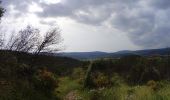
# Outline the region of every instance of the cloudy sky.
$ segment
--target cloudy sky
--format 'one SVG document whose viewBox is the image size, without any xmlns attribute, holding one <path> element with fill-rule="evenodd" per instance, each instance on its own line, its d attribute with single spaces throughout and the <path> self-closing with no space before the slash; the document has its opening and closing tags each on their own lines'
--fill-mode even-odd
<svg viewBox="0 0 170 100">
<path fill-rule="evenodd" d="M 1 30 L 7 32 L 18 28 L 22 28 L 27 25 L 31 25 L 35 27 L 39 28 L 44 31 L 51 27 L 55 26 L 59 26 L 62 31 L 62 35 L 64 39 L 63 45 L 64 45 L 66 51 L 105 51 L 109 52 L 121 50 L 128 50 L 145 49 L 154 48 L 169 47 L 170 45 L 170 0 L 2 0 L 2 6 L 6 9 L 6 13 L 2 19 L 1 26 Z"/>
</svg>

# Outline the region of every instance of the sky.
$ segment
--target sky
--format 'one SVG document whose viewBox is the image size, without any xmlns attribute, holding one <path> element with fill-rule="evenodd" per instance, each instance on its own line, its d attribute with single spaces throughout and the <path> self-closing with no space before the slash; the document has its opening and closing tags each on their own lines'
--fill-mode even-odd
<svg viewBox="0 0 170 100">
<path fill-rule="evenodd" d="M 62 36 L 64 40 L 63 43 L 63 51 L 69 52 L 98 51 L 113 52 L 121 50 L 130 50 L 162 48 L 170 46 L 170 9 L 170 0 L 2 0 L 2 5 L 6 10 L 5 14 L 1 20 L 1 26 L 0 24 L 1 33 L 3 30 L 7 34 L 13 31 L 21 29 L 29 25 L 39 28 L 43 31 L 46 31 L 48 28 L 58 26 L 61 30 Z"/>
</svg>

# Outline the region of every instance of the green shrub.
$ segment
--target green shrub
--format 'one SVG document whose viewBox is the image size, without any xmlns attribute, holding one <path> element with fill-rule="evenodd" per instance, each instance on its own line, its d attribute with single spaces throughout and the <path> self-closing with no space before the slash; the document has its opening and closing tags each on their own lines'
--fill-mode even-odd
<svg viewBox="0 0 170 100">
<path fill-rule="evenodd" d="M 91 62 L 90 65 L 89 65 L 85 76 L 84 83 L 84 87 L 87 88 L 94 86 L 93 85 L 91 78 L 92 68 L 93 67 Z"/>
<path fill-rule="evenodd" d="M 83 68 L 79 68 L 81 67 L 77 68 L 74 68 L 72 75 L 72 78 L 76 80 L 77 80 L 78 83 L 82 84 L 84 80 L 85 76 L 85 70 L 84 72 Z"/>
<path fill-rule="evenodd" d="M 59 78 L 59 85 L 57 89 L 56 88 L 56 93 L 58 97 L 62 99 L 66 97 L 65 96 L 71 92 L 78 90 L 79 90 L 83 87 L 81 85 L 77 83 L 77 81 L 70 79 L 72 78 L 66 77 L 63 77 Z"/>
<path fill-rule="evenodd" d="M 32 69 L 29 65 L 25 64 L 19 64 L 16 68 L 16 74 L 18 78 L 24 78 L 31 77 L 33 75 L 32 70 Z"/>
<path fill-rule="evenodd" d="M 158 89 L 158 85 L 157 84 L 154 80 L 151 80 L 147 82 L 147 86 L 153 90 L 154 90 Z"/>
<path fill-rule="evenodd" d="M 142 74 L 144 71 L 147 65 L 147 63 L 146 59 L 140 59 L 136 65 L 132 65 L 134 66 L 130 69 L 130 71 L 128 75 L 128 79 L 129 83 L 133 84 L 137 84 L 142 83 L 140 81 Z"/>
<path fill-rule="evenodd" d="M 109 78 L 109 77 L 100 72 L 96 72 L 98 73 L 93 73 L 91 77 L 92 77 L 92 79 L 94 86 L 99 88 L 100 87 L 105 87 L 110 86 L 109 81 L 110 83 Z"/>
<path fill-rule="evenodd" d="M 114 86 L 119 86 L 124 83 L 122 78 L 116 73 L 114 74 L 113 75 L 110 80 L 111 81 L 111 85 Z"/>
<path fill-rule="evenodd" d="M 34 76 L 34 82 L 33 80 L 34 84 L 34 87 L 38 90 L 39 90 L 40 93 L 41 91 L 48 95 L 49 95 L 53 94 L 54 90 L 58 87 L 58 81 L 54 75 L 54 74 L 50 72 L 45 69 L 41 70 L 39 70 L 37 74 L 37 75 Z"/>
<path fill-rule="evenodd" d="M 89 92 L 90 94 L 90 98 L 89 96 L 90 100 L 100 100 L 100 99 L 102 96 L 101 92 L 97 90 L 90 90 Z"/>
<path fill-rule="evenodd" d="M 144 71 L 141 75 L 140 81 L 142 82 L 146 82 L 150 80 L 156 80 L 156 81 L 160 80 L 160 76 L 161 77 L 159 72 L 156 68 L 152 67 L 148 67 L 147 69 L 146 67 Z"/>
</svg>

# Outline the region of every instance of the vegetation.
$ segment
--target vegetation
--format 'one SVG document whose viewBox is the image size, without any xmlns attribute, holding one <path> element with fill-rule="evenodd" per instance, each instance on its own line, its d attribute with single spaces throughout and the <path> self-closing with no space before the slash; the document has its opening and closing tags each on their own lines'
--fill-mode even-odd
<svg viewBox="0 0 170 100">
<path fill-rule="evenodd" d="M 2 50 L 4 51 L 0 51 L 0 99 L 3 100 L 64 100 L 62 99 L 69 100 L 170 100 L 170 89 L 169 74 L 167 70 L 169 65 L 168 60 L 169 62 L 169 57 L 151 57 L 129 56 L 123 57 L 119 59 L 101 59 L 89 62 L 87 61 L 80 61 L 68 58 L 62 57 L 58 57 L 43 55 L 32 55 L 34 54 Z M 34 62 L 32 62 L 31 58 L 35 58 Z"/>
<path fill-rule="evenodd" d="M 16 34 L 11 36 L 10 40 L 6 44 L 4 38 L 0 38 L 0 48 L 1 46 L 0 55 L 0 100 L 170 100 L 170 62 L 170 55 L 162 56 L 153 56 L 143 57 L 136 55 L 130 55 L 115 59 L 110 58 L 104 59 L 100 59 L 92 61 L 81 61 L 65 57 L 58 57 L 50 54 L 49 52 L 61 50 L 58 47 L 62 40 L 60 34 L 60 30 L 57 28 L 52 29 L 49 31 L 42 37 L 38 34 L 41 32 L 37 29 L 29 26 L 28 27 L 20 31 Z M 0 7 L 0 18 L 4 14 L 4 9 Z"/>
<path fill-rule="evenodd" d="M 29 26 L 25 27 L 27 28 L 21 30 L 17 33 L 12 33 L 8 41 L 4 38 L 0 39 L 4 41 L 1 41 L 3 45 L 1 45 L 1 48 L 5 50 L 15 51 L 31 53 L 38 55 L 39 54 L 42 52 L 51 52 L 58 51 L 60 50 L 59 45 L 61 44 L 62 40 L 62 39 L 60 35 L 60 30 L 57 26 L 57 28 L 52 28 L 48 31 L 46 32 L 44 36 L 41 36 L 40 34 L 40 30 L 36 28 Z M 9 41 L 6 43 L 4 42 Z"/>
<path fill-rule="evenodd" d="M 0 19 L 2 17 L 5 11 L 5 9 L 0 6 Z M 0 3 L 1 5 L 1 0 Z"/>
<path fill-rule="evenodd" d="M 70 75 L 72 68 L 76 67 L 81 66 L 82 62 L 73 59 L 67 58 L 48 56 L 38 55 L 37 54 L 35 58 L 34 55 L 25 53 L 6 51 L 0 51 L 0 100 L 55 100 L 58 98 L 55 94 L 55 90 L 59 87 L 59 77 L 62 77 Z M 32 58 L 37 59 L 33 61 L 32 63 Z M 51 59 L 50 61 L 48 60 Z"/>
</svg>

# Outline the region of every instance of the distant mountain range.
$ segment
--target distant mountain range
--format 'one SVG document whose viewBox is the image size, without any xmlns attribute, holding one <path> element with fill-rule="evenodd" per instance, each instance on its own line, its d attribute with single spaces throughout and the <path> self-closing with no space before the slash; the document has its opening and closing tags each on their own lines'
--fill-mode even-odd
<svg viewBox="0 0 170 100">
<path fill-rule="evenodd" d="M 90 52 L 66 52 L 55 54 L 55 56 L 60 56 L 69 57 L 77 59 L 90 59 L 105 58 L 110 58 L 108 57 L 114 58 L 118 58 L 123 56 L 132 55 L 148 56 L 159 55 L 166 55 L 170 54 L 170 48 L 162 48 L 160 49 L 152 49 L 142 50 L 130 51 L 128 50 L 120 51 L 112 53 L 102 52 L 98 51 Z"/>
</svg>

